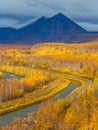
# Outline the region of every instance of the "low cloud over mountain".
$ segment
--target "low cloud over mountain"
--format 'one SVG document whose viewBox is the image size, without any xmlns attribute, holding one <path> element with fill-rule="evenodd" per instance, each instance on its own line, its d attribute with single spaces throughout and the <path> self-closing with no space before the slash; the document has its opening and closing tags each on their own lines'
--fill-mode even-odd
<svg viewBox="0 0 98 130">
<path fill-rule="evenodd" d="M 10 27 L 16 27 L 16 28 L 21 26 L 22 25 L 26 24 L 26 22 L 32 19 L 38 18 L 44 15 L 45 16 L 49 17 L 54 15 L 55 14 L 59 12 L 61 12 L 66 15 L 70 17 L 73 21 L 77 22 L 84 27 L 89 31 L 94 31 L 98 30 L 98 10 L 98 0 L 70 0 L 72 1 L 66 0 L 30 0 L 15 0 L 17 1 L 11 0 L 1 0 L 0 3 L 0 17 L 2 20 L 2 22 L 0 22 L 0 26 L 5 27 L 5 26 Z M 8 19 L 9 23 L 8 22 L 6 26 L 5 24 L 5 19 Z M 92 28 L 95 27 L 96 25 L 96 28 Z"/>
</svg>

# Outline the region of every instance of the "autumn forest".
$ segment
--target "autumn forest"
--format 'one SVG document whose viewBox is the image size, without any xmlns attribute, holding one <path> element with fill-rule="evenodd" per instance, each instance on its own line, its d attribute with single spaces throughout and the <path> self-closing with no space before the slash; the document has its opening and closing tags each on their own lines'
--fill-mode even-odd
<svg viewBox="0 0 98 130">
<path fill-rule="evenodd" d="M 98 42 L 97 40 L 93 42 L 87 42 L 79 44 L 76 43 L 72 44 L 51 42 L 28 45 L 23 44 L 18 46 L 14 44 L 1 44 L 0 47 L 0 126 L 1 130 L 98 130 Z M 16 114 L 22 111 L 24 111 L 23 115 Z"/>
</svg>

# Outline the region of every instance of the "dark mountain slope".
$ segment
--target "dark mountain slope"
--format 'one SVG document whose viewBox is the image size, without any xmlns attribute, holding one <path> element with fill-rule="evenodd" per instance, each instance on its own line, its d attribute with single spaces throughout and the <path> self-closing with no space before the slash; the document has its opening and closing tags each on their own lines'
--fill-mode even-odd
<svg viewBox="0 0 98 130">
<path fill-rule="evenodd" d="M 68 43 L 77 42 L 81 42 L 90 41 L 94 40 L 98 38 L 98 33 L 88 32 L 80 26 L 78 25 L 67 17 L 62 14 L 63 13 L 60 13 L 52 17 L 48 18 L 42 17 L 36 21 L 17 30 L 12 28 L 0 28 L 0 42 L 19 42 L 31 43 L 46 42 L 52 42 L 50 41 L 59 42 L 70 42 Z"/>
<path fill-rule="evenodd" d="M 76 24 L 71 20 L 62 14 L 60 13 L 50 18 L 41 17 L 40 19 L 33 23 L 29 25 L 18 30 L 18 35 L 17 39 L 22 40 L 20 39 L 24 40 L 22 39 L 29 40 L 27 39 L 38 40 L 51 40 L 55 39 L 54 40 L 57 38 L 58 40 L 58 37 L 61 37 L 65 35 L 79 34 L 83 33 L 87 33 L 87 31 L 78 25 Z"/>
<path fill-rule="evenodd" d="M 4 27 L 6 28 L 0 28 L 0 41 L 3 41 L 10 40 L 10 36 L 13 35 L 17 34 L 16 33 L 16 30 L 12 28 L 8 27 L 9 28 Z"/>
</svg>

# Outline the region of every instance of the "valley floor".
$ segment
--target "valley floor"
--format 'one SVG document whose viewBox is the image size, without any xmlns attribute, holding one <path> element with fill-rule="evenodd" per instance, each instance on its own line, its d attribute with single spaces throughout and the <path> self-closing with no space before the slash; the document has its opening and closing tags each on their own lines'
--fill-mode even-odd
<svg viewBox="0 0 98 130">
<path fill-rule="evenodd" d="M 98 46 L 97 42 L 93 42 L 94 43 L 70 44 L 70 45 L 62 43 L 45 43 L 37 44 L 32 46 L 21 45 L 17 47 L 15 45 L 11 46 L 1 45 L 0 48 L 0 114 L 2 119 L 4 114 L 16 111 L 32 105 L 38 103 L 48 100 L 47 105 L 42 105 L 42 107 L 35 112 L 27 115 L 15 120 L 11 124 L 1 129 L 4 130 L 35 130 L 83 130 L 97 130 L 98 128 L 97 123 L 98 125 Z M 66 98 L 59 98 L 59 96 L 55 102 L 49 101 L 52 97 L 54 97 L 60 93 L 64 94 L 65 91 L 68 91 L 67 93 L 69 93 Z M 5 72 L 9 73 L 11 78 L 9 79 L 3 79 L 3 73 Z M 73 87 L 77 81 L 79 87 L 73 88 Z M 68 88 L 70 88 L 70 92 L 69 92 Z M 71 84 L 73 81 L 73 85 Z"/>
</svg>

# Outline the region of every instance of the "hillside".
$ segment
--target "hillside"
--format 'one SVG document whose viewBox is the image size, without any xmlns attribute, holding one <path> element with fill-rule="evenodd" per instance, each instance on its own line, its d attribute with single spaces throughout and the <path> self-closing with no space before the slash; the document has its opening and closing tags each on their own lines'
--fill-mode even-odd
<svg viewBox="0 0 98 130">
<path fill-rule="evenodd" d="M 61 13 L 58 14 L 54 16 L 49 18 L 43 17 L 40 18 L 34 22 L 31 23 L 19 29 L 7 28 L 0 28 L 0 41 L 1 43 L 6 42 L 10 43 L 11 42 L 18 43 L 16 42 L 27 43 L 32 43 L 49 42 L 53 41 L 56 42 L 65 42 L 69 43 L 76 42 L 81 42 L 90 41 L 94 40 L 98 38 L 98 33 L 94 33 L 86 31 L 86 30 Z"/>
</svg>

